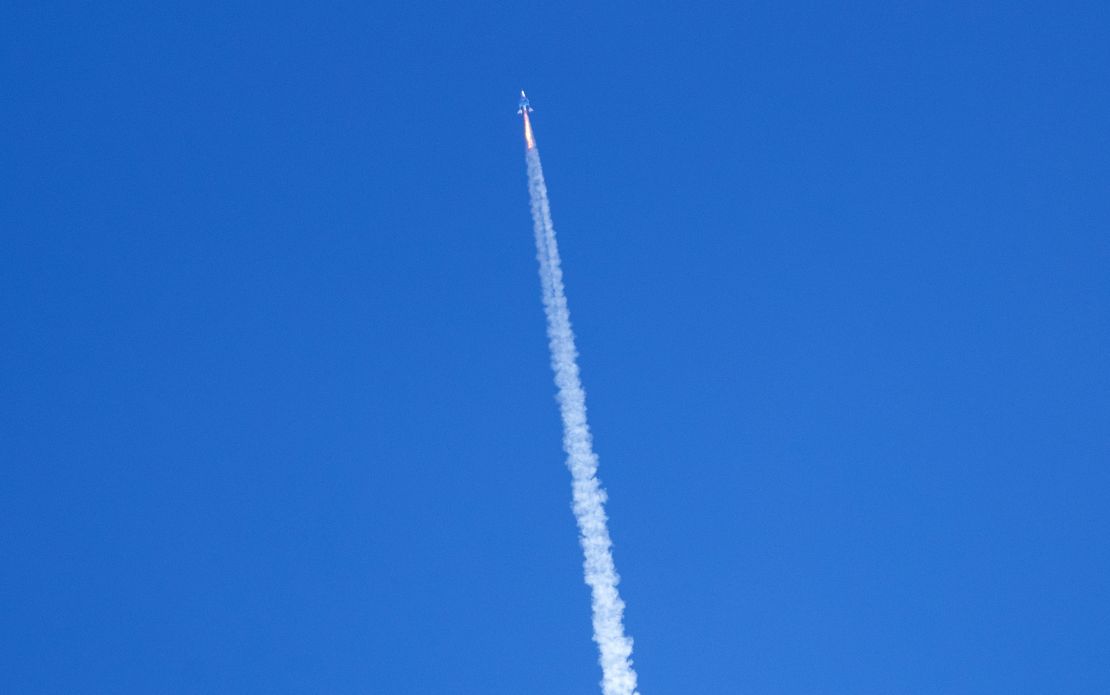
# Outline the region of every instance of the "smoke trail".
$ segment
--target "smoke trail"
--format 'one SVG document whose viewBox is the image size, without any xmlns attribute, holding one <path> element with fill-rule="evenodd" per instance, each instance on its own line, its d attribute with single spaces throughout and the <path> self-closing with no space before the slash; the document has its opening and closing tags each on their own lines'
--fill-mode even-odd
<svg viewBox="0 0 1110 695">
<path fill-rule="evenodd" d="M 526 155 L 531 207 L 551 357 L 564 429 L 563 444 L 573 481 L 573 507 L 580 533 L 580 542 L 584 555 L 585 582 L 591 587 L 592 596 L 594 641 L 598 644 L 603 675 L 602 686 L 604 695 L 636 695 L 636 674 L 631 665 L 632 640 L 625 635 L 622 621 L 624 604 L 617 591 L 618 578 L 611 552 L 611 544 L 604 507 L 606 496 L 596 476 L 597 462 L 586 417 L 585 394 L 580 382 L 577 355 L 562 278 L 559 254 L 539 154 L 530 138 Z"/>
</svg>

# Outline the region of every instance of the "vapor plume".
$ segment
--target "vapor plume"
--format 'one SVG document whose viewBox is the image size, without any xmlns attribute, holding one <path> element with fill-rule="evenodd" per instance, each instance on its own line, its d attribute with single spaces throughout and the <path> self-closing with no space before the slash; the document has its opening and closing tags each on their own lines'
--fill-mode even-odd
<svg viewBox="0 0 1110 695">
<path fill-rule="evenodd" d="M 604 506 L 606 495 L 596 475 L 598 460 L 592 448 L 592 441 L 586 417 L 585 394 L 580 381 L 576 350 L 563 283 L 559 254 L 540 159 L 526 110 L 524 110 L 527 149 L 526 155 L 531 207 L 551 357 L 563 425 L 563 445 L 573 483 L 573 508 L 580 534 L 580 542 L 584 555 L 585 582 L 592 590 L 593 638 L 598 645 L 603 676 L 602 687 L 604 695 L 638 695 L 636 684 L 637 677 L 631 662 L 632 640 L 625 633 L 623 623 L 624 604 L 617 590 L 619 580 L 611 552 L 611 543 Z"/>
</svg>

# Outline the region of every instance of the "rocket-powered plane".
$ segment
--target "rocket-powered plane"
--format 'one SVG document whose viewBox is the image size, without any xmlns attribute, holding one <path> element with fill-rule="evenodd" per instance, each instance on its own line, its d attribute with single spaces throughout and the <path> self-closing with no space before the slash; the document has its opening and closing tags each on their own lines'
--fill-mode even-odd
<svg viewBox="0 0 1110 695">
<path fill-rule="evenodd" d="M 523 89 L 522 88 L 520 101 L 518 105 L 518 114 L 523 115 L 524 131 L 524 135 L 526 143 L 526 150 L 533 150 L 536 146 L 535 141 L 529 117 L 529 113 L 534 111 Z"/>
</svg>

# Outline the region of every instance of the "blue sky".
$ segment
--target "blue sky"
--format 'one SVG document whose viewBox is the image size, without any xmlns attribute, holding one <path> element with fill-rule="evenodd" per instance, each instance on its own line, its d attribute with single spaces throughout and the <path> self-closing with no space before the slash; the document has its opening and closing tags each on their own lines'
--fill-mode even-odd
<svg viewBox="0 0 1110 695">
<path fill-rule="evenodd" d="M 599 680 L 540 306 L 516 97 L 529 90 L 555 218 L 636 660 L 643 693 L 1089 693 L 1110 691 L 1108 496 L 1110 492 L 1110 323 L 1110 14 L 1105 3 L 662 4 L 658 3 L 310 4 L 27 3 L 2 9 L 0 187 L 0 462 L 0 691 L 27 693 L 590 693 Z"/>
</svg>

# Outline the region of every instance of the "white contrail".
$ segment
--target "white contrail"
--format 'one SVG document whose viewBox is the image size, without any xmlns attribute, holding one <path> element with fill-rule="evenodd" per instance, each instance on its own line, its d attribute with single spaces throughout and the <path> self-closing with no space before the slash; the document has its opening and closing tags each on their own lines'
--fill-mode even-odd
<svg viewBox="0 0 1110 695">
<path fill-rule="evenodd" d="M 573 481 L 573 507 L 580 533 L 580 542 L 584 555 L 585 581 L 592 589 L 594 641 L 598 644 L 603 675 L 602 686 L 604 695 L 636 695 L 636 675 L 631 663 L 632 640 L 625 634 L 622 620 L 624 605 L 616 588 L 619 580 L 611 553 L 611 543 L 604 510 L 605 495 L 596 476 L 597 462 L 586 417 L 585 394 L 580 382 L 577 355 L 562 278 L 559 255 L 539 154 L 530 138 L 526 156 L 532 213 L 551 357 L 564 429 L 563 444 Z"/>
</svg>

